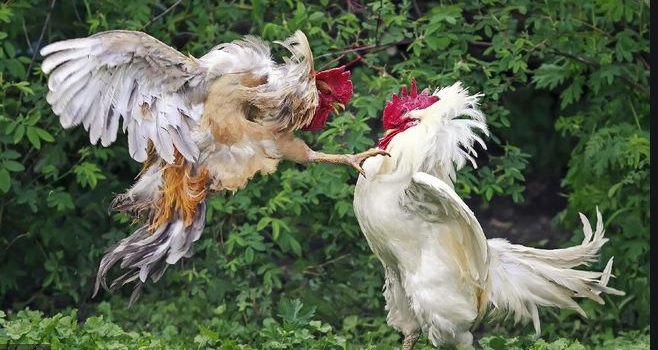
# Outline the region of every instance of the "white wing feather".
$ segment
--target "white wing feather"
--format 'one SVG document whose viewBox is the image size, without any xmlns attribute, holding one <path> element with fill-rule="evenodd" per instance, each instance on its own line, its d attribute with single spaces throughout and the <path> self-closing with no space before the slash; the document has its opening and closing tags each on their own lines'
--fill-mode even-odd
<svg viewBox="0 0 658 350">
<path fill-rule="evenodd" d="M 489 258 L 487 241 L 483 231 L 474 214 L 453 189 L 449 184 L 427 173 L 418 172 L 413 175 L 410 185 L 404 191 L 400 199 L 400 204 L 402 208 L 428 222 L 440 222 L 457 221 L 461 229 L 438 232 L 436 234 L 450 234 L 460 244 L 455 248 L 464 250 L 462 254 L 455 252 L 461 270 L 466 272 L 475 284 L 481 287 L 486 287 L 488 276 L 488 270 Z"/>
<path fill-rule="evenodd" d="M 146 160 L 149 141 L 153 144 L 160 157 L 171 164 L 174 160 L 174 146 L 187 160 L 196 161 L 199 151 L 191 134 L 201 118 L 209 81 L 222 75 L 237 71 L 256 71 L 265 74 L 272 63 L 267 45 L 253 38 L 220 45 L 199 60 L 186 56 L 145 33 L 133 31 L 106 31 L 88 37 L 57 42 L 43 48 L 40 53 L 46 57 L 42 65 L 44 73 L 49 74 L 47 99 L 65 129 L 81 124 L 89 132 L 90 142 L 94 145 L 99 139 L 104 147 L 116 141 L 119 119 L 123 117 L 123 131 L 128 133 L 129 150 L 131 157 L 140 162 Z"/>
</svg>

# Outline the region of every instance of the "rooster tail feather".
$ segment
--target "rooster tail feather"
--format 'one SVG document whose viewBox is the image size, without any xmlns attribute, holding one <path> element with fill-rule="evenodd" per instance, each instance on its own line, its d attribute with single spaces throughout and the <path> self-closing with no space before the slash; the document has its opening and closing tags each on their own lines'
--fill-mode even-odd
<svg viewBox="0 0 658 350">
<path fill-rule="evenodd" d="M 596 231 L 592 232 L 591 226 L 586 217 L 581 214 L 585 236 L 584 241 L 579 245 L 563 249 L 550 250 L 536 249 L 510 243 L 503 239 L 492 239 L 488 240 L 491 255 L 490 272 L 492 286 L 489 300 L 494 305 L 493 316 L 513 317 L 515 322 L 532 319 L 535 330 L 539 335 L 540 327 L 537 306 L 550 306 L 573 310 L 586 317 L 584 311 L 573 298 L 584 297 L 603 304 L 601 293 L 623 295 L 623 292 L 607 286 L 611 275 L 613 259 L 611 258 L 602 272 L 572 269 L 573 267 L 590 263 L 597 259 L 601 248 L 607 240 L 604 235 L 601 215 L 597 208 L 597 222 Z"/>
<path fill-rule="evenodd" d="M 311 71 L 314 71 L 314 62 L 312 53 L 310 45 L 306 36 L 302 31 L 298 30 L 296 32 L 284 41 L 273 41 L 276 43 L 286 48 L 291 54 L 291 58 L 285 60 L 288 61 L 291 59 L 296 62 L 306 61 L 310 66 Z"/>
<path fill-rule="evenodd" d="M 179 214 L 173 215 L 169 221 L 160 224 L 156 227 L 146 224 L 137 229 L 133 234 L 107 250 L 100 263 L 96 278 L 93 296 L 97 294 L 101 286 L 108 291 L 112 291 L 128 283 L 135 282 L 136 284 L 129 303 L 132 304 L 139 298 L 144 284 L 150 275 L 153 282 L 157 282 L 165 272 L 168 266 L 177 263 L 182 257 L 190 257 L 193 253 L 192 245 L 201 235 L 205 225 L 205 202 L 201 202 L 197 206 L 192 224 L 186 224 L 183 216 Z M 119 261 L 121 261 L 120 267 L 126 271 L 117 278 L 108 286 L 106 281 L 109 270 Z"/>
</svg>

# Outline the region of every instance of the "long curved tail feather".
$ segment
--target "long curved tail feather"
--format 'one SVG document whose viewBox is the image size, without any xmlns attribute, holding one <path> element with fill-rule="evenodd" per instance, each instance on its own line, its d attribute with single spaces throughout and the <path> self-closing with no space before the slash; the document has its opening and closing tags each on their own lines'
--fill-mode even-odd
<svg viewBox="0 0 658 350">
<path fill-rule="evenodd" d="M 186 225 L 182 216 L 177 214 L 169 221 L 159 225 L 154 231 L 150 231 L 150 225 L 146 224 L 137 229 L 133 234 L 107 250 L 100 263 L 96 278 L 93 296 L 97 294 L 102 285 L 104 289 L 112 291 L 130 282 L 135 282 L 136 286 L 131 296 L 129 304 L 133 304 L 139 297 L 144 284 L 150 275 L 153 282 L 157 282 L 165 272 L 168 266 L 177 263 L 182 257 L 189 257 L 193 254 L 192 245 L 201 235 L 205 225 L 205 203 L 203 202 L 197 205 L 194 221 L 190 225 Z M 119 260 L 121 268 L 128 270 L 112 281 L 108 288 L 106 279 L 109 271 Z"/>
<path fill-rule="evenodd" d="M 585 312 L 573 298 L 584 297 L 603 304 L 601 293 L 623 295 L 623 292 L 607 286 L 611 275 L 613 259 L 609 260 L 604 270 L 600 272 L 574 269 L 575 266 L 587 265 L 597 259 L 601 248 L 608 241 L 604 236 L 604 230 L 601 215 L 597 208 L 597 224 L 594 233 L 588 219 L 581 214 L 585 237 L 580 245 L 562 249 L 548 250 L 531 248 L 510 243 L 504 239 L 488 239 L 491 259 L 490 266 L 491 285 L 490 301 L 494 305 L 493 316 L 513 316 L 515 322 L 532 319 L 536 333 L 540 334 L 540 324 L 537 306 L 550 306 L 574 310 L 586 318 Z"/>
</svg>

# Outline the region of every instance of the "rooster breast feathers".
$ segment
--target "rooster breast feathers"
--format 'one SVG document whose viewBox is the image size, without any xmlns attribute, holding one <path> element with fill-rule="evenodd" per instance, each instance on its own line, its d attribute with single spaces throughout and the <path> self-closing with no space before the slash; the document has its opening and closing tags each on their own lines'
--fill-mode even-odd
<svg viewBox="0 0 658 350">
<path fill-rule="evenodd" d="M 116 141 L 119 119 L 123 117 L 123 129 L 128 135 L 130 156 L 141 163 L 147 160 L 149 143 L 152 143 L 159 157 L 170 164 L 175 162 L 177 149 L 187 161 L 194 162 L 199 159 L 199 148 L 192 134 L 199 128 L 212 83 L 219 78 L 229 75 L 243 75 L 250 84 L 234 86 L 247 99 L 239 102 L 247 104 L 253 103 L 271 118 L 282 118 L 280 111 L 283 101 L 310 94 L 308 110 L 317 107 L 317 90 L 307 88 L 313 81 L 309 73 L 312 69 L 312 59 L 304 33 L 298 32 L 285 42 L 293 52 L 293 65 L 278 65 L 272 60 L 268 45 L 254 37 L 219 45 L 199 59 L 185 55 L 143 32 L 129 31 L 106 31 L 84 38 L 61 41 L 45 46 L 40 53 L 46 57 L 41 69 L 49 75 L 47 100 L 65 128 L 82 124 L 89 133 L 90 142 L 94 144 L 99 140 L 104 147 Z M 287 120 L 280 122 L 302 127 L 305 121 L 293 122 Z M 286 73 L 298 74 L 281 77 Z"/>
</svg>

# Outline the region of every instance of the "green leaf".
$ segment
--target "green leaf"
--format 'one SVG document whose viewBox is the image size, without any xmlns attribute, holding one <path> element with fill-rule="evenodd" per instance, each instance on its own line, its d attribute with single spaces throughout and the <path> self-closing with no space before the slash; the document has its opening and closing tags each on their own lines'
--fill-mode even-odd
<svg viewBox="0 0 658 350">
<path fill-rule="evenodd" d="M 27 128 L 27 137 L 30 142 L 36 149 L 40 149 L 41 145 L 41 143 L 39 135 L 37 132 L 35 127 L 29 126 Z"/>
<path fill-rule="evenodd" d="M 6 129 L 5 128 L 5 133 L 8 134 L 8 135 L 13 133 L 16 128 L 19 124 L 17 121 L 13 121 L 9 123 L 8 122 Z"/>
<path fill-rule="evenodd" d="M 265 217 L 261 218 L 256 226 L 256 230 L 260 231 L 262 230 L 269 225 L 272 220 L 272 218 L 268 217 Z"/>
<path fill-rule="evenodd" d="M 76 176 L 76 180 L 82 187 L 86 187 L 95 188 L 98 181 L 106 178 L 100 169 L 97 164 L 92 163 L 88 162 L 83 162 L 82 164 L 75 166 L 73 170 Z"/>
<path fill-rule="evenodd" d="M 246 263 L 252 263 L 254 258 L 254 251 L 251 247 L 247 247 L 245 250 L 244 257 Z"/>
<path fill-rule="evenodd" d="M 506 340 L 504 338 L 500 337 L 494 337 L 489 341 L 488 345 L 494 350 L 506 350 L 508 345 Z"/>
<path fill-rule="evenodd" d="M 14 135 L 13 140 L 15 144 L 20 142 L 22 140 L 25 133 L 25 129 L 26 129 L 24 125 L 18 125 L 14 133 Z"/>
<path fill-rule="evenodd" d="M 562 84 L 570 75 L 570 74 L 566 66 L 560 66 L 553 64 L 548 64 L 544 63 L 539 68 L 535 70 L 533 75 L 532 82 L 539 88 L 546 88 L 553 89 Z"/>
<path fill-rule="evenodd" d="M 4 193 L 8 192 L 11 186 L 11 178 L 9 172 L 5 169 L 0 169 L 0 190 Z"/>
<path fill-rule="evenodd" d="M 40 119 L 41 115 L 39 113 L 35 113 L 31 115 L 30 115 L 27 120 L 26 122 L 28 126 L 34 126 Z"/>
<path fill-rule="evenodd" d="M 54 142 L 54 137 L 47 131 L 41 128 L 37 127 L 35 127 L 37 133 L 40 138 L 46 142 Z"/>
<path fill-rule="evenodd" d="M 5 43 L 4 41 L 4 48 L 6 53 L 9 58 L 14 58 L 16 55 L 16 51 L 13 45 L 10 41 L 6 41 Z"/>
<path fill-rule="evenodd" d="M 20 81 L 22 82 L 15 83 L 11 85 L 15 87 L 18 89 L 26 95 L 33 95 L 34 93 L 30 86 L 29 82 L 25 81 Z"/>
<path fill-rule="evenodd" d="M 426 41 L 428 45 L 431 49 L 438 50 L 443 50 L 449 46 L 451 42 L 451 41 L 449 37 L 442 36 L 444 37 L 430 37 L 426 38 Z"/>
<path fill-rule="evenodd" d="M 71 194 L 60 189 L 51 192 L 46 199 L 48 207 L 54 208 L 58 211 L 62 211 L 71 210 L 75 208 L 75 206 Z"/>
<path fill-rule="evenodd" d="M 7 23 L 11 23 L 11 18 L 14 14 L 12 12 L 11 7 L 8 6 L 4 4 L 0 4 L 0 21 Z"/>
<path fill-rule="evenodd" d="M 562 109 L 575 102 L 579 101 L 582 95 L 583 91 L 583 79 L 580 75 L 573 80 L 573 81 L 560 95 L 561 102 L 560 105 Z"/>
<path fill-rule="evenodd" d="M 300 256 L 302 255 L 302 249 L 300 244 L 294 237 L 290 236 L 288 236 L 289 243 L 292 251 L 295 255 Z"/>
<path fill-rule="evenodd" d="M 5 64 L 8 70 L 14 77 L 19 78 L 24 78 L 26 75 L 26 70 L 24 66 L 20 61 L 20 60 L 13 58 L 5 60 Z"/>
<path fill-rule="evenodd" d="M 2 167 L 6 169 L 11 172 L 20 172 L 25 170 L 25 167 L 21 163 L 11 160 L 4 160 L 6 161 L 2 162 Z"/>
<path fill-rule="evenodd" d="M 272 220 L 271 225 L 272 223 L 272 232 L 273 240 L 275 240 L 276 241 L 279 236 L 280 232 L 280 220 L 275 220 Z"/>
<path fill-rule="evenodd" d="M 492 199 L 494 193 L 494 189 L 493 187 L 489 187 L 485 190 L 484 195 L 486 200 L 489 201 Z"/>
<path fill-rule="evenodd" d="M 1 154 L 0 153 L 0 158 L 11 159 L 16 159 L 20 158 L 21 154 L 15 151 L 11 150 L 6 150 L 6 151 Z"/>
</svg>

